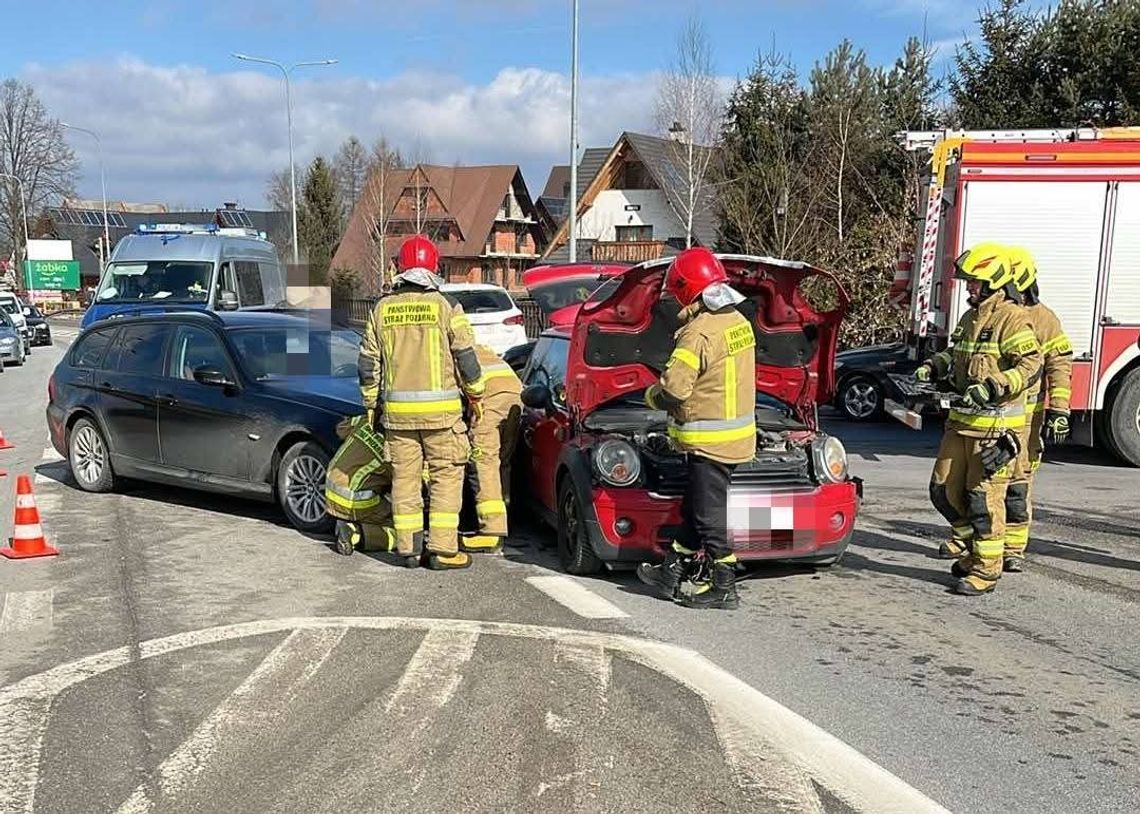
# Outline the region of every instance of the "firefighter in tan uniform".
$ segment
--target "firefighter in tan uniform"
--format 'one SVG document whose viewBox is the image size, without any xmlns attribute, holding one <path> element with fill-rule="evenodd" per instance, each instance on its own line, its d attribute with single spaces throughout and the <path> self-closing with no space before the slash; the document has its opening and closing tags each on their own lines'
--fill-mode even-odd
<svg viewBox="0 0 1140 814">
<path fill-rule="evenodd" d="M 705 248 L 693 248 L 680 253 L 666 272 L 665 288 L 682 306 L 676 344 L 660 381 L 645 392 L 648 406 L 669 412 L 669 436 L 687 455 L 687 481 L 682 503 L 683 529 L 662 564 L 640 564 L 637 576 L 669 599 L 679 598 L 686 607 L 735 609 L 739 602 L 735 584 L 735 555 L 729 541 L 727 507 L 729 485 L 734 467 L 752 460 L 756 449 L 755 404 L 756 390 L 755 336 L 750 322 L 734 307 L 745 299 L 727 285 L 728 277 L 718 258 Z M 679 588 L 685 579 L 692 580 L 692 592 L 682 595 Z M 696 554 L 703 549 L 705 569 L 700 569 Z"/>
<path fill-rule="evenodd" d="M 1028 391 L 1026 404 L 1031 418 L 1021 439 L 1027 451 L 1026 466 L 1015 473 L 1007 492 L 1004 570 L 1018 573 L 1023 570 L 1032 516 L 1032 486 L 1041 463 L 1045 442 L 1062 444 L 1070 434 L 1069 413 L 1073 357 L 1073 349 L 1057 315 L 1040 300 L 1036 263 L 1031 253 L 1023 248 L 1010 248 L 1016 285 L 1024 298 L 1024 307 L 1044 355 L 1043 376 L 1039 383 Z"/>
<path fill-rule="evenodd" d="M 470 557 L 457 549 L 463 474 L 469 450 L 461 396 L 467 395 L 476 414 L 484 386 L 470 325 L 459 304 L 439 291 L 438 251 L 427 237 L 415 236 L 406 240 L 399 251 L 396 288 L 378 303 L 366 325 L 359 362 L 363 403 L 368 412 L 379 411 L 378 421 L 384 429 L 392 468 L 392 505 L 397 550 L 409 567 L 420 565 L 424 538 L 422 475 L 426 464 L 429 496 L 427 565 L 434 569 L 464 568 L 470 565 Z"/>
<path fill-rule="evenodd" d="M 951 408 L 930 483 L 931 502 L 952 525 L 952 542 L 942 548 L 943 555 L 965 552 L 950 570 L 959 578 L 954 591 L 964 595 L 979 595 L 993 590 L 1002 573 L 1006 518 L 1005 500 L 1010 479 L 1025 451 L 1019 439 L 1028 421 L 1024 394 L 1041 376 L 1041 351 L 1014 284 L 1009 252 L 997 244 L 982 244 L 965 251 L 956 262 L 958 278 L 966 280 L 971 308 L 960 320 L 951 337 L 951 346 L 919 367 L 916 376 L 919 380 L 944 379 L 962 399 Z"/>
<path fill-rule="evenodd" d="M 395 532 L 392 524 L 391 491 L 391 468 L 384 450 L 385 442 L 383 434 L 372 426 L 366 414 L 343 420 L 337 427 L 337 435 L 343 442 L 329 464 L 325 487 L 327 513 L 336 519 L 336 551 L 349 556 L 358 547 L 363 551 L 391 551 L 395 546 Z"/>
<path fill-rule="evenodd" d="M 478 533 L 461 539 L 462 547 L 468 551 L 495 552 L 501 548 L 503 540 L 508 534 L 506 493 L 509 486 L 510 459 L 514 451 L 521 414 L 521 382 L 510 366 L 488 346 L 476 344 L 475 348 L 485 384 L 484 397 L 480 400 L 481 414 L 472 418 L 469 434 L 471 454 L 466 470 L 468 489 L 475 502 L 474 508 L 478 524 Z"/>
</svg>

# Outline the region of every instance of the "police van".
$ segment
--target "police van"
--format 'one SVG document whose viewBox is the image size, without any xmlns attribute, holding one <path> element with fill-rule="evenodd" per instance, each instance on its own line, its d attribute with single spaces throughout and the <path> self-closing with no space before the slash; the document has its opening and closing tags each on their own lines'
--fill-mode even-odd
<svg viewBox="0 0 1140 814">
<path fill-rule="evenodd" d="M 220 311 L 282 307 L 286 300 L 286 276 L 273 245 L 254 229 L 182 224 L 152 224 L 140 226 L 116 245 L 95 295 L 82 320 L 81 328 L 123 312 L 137 313 L 139 309 L 196 309 Z"/>
</svg>

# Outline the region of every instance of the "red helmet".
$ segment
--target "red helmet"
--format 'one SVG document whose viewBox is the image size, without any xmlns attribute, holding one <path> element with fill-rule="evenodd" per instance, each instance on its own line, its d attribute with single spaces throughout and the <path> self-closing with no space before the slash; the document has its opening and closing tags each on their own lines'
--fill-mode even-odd
<svg viewBox="0 0 1140 814">
<path fill-rule="evenodd" d="M 728 282 L 727 273 L 719 260 L 709 249 L 697 247 L 682 251 L 673 261 L 666 274 L 665 289 L 683 306 L 689 306 L 711 284 Z"/>
<path fill-rule="evenodd" d="M 434 273 L 438 273 L 439 263 L 439 254 L 438 250 L 430 239 L 422 235 L 415 235 L 405 240 L 400 248 L 398 256 L 398 269 L 401 273 L 416 268 L 422 268 Z"/>
</svg>

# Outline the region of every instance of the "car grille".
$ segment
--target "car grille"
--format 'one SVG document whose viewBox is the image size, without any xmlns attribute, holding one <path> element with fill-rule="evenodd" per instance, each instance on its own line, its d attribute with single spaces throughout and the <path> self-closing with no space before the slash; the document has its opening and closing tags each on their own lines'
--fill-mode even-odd
<svg viewBox="0 0 1140 814">
<path fill-rule="evenodd" d="M 789 490 L 812 489 L 815 485 L 810 474 L 806 455 L 799 453 L 766 453 L 762 452 L 753 461 L 737 467 L 732 478 L 732 485 L 777 490 Z M 647 487 L 651 492 L 664 496 L 679 496 L 684 493 L 687 480 L 686 466 L 682 460 L 667 461 L 658 458 L 647 472 Z"/>
</svg>

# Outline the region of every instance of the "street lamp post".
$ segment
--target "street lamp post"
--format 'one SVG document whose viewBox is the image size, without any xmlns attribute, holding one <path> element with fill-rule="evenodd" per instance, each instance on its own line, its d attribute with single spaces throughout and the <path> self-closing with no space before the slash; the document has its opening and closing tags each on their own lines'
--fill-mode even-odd
<svg viewBox="0 0 1140 814">
<path fill-rule="evenodd" d="M 100 168 L 100 176 L 102 200 L 103 235 L 104 248 L 100 258 L 103 268 L 100 269 L 101 275 L 105 268 L 110 252 L 108 214 L 105 176 L 105 167 L 100 137 L 95 131 L 61 122 L 62 127 L 89 135 L 95 140 Z"/>
<path fill-rule="evenodd" d="M 570 137 L 570 173 L 569 230 L 569 263 L 577 263 L 577 175 L 578 107 L 577 97 L 578 93 L 579 16 L 579 0 L 573 0 L 572 25 L 571 86 Z"/>
<path fill-rule="evenodd" d="M 270 65 L 280 70 L 284 78 L 287 110 L 288 143 L 290 170 L 291 216 L 293 252 L 293 265 L 299 265 L 299 253 L 295 167 L 293 151 L 293 131 L 290 76 L 293 70 L 300 67 L 313 66 L 327 66 L 336 64 L 339 60 L 333 59 L 299 62 L 289 66 L 274 60 L 237 53 L 232 53 L 234 58 L 244 61 L 260 63 Z"/>
</svg>

